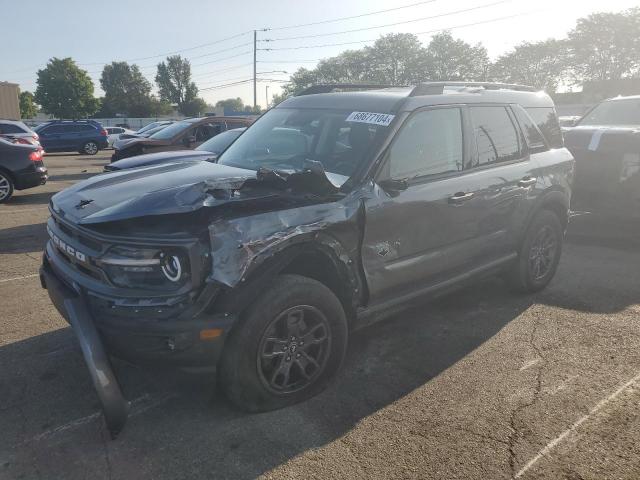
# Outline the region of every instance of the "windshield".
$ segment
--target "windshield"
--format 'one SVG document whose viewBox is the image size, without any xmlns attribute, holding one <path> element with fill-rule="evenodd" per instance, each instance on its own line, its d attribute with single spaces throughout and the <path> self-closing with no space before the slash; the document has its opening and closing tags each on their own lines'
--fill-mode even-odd
<svg viewBox="0 0 640 480">
<path fill-rule="evenodd" d="M 306 160 L 320 161 L 326 171 L 350 177 L 365 157 L 375 139 L 384 135 L 393 116 L 384 114 L 370 114 L 334 109 L 300 109 L 276 108 L 266 113 L 228 148 L 219 159 L 218 163 L 253 170 L 264 168 L 275 170 L 302 171 Z M 377 121 L 382 124 L 372 123 Z"/>
<path fill-rule="evenodd" d="M 204 151 L 210 152 L 218 154 L 224 151 L 245 129 L 234 129 L 219 134 L 208 140 L 196 148 L 195 150 Z"/>
<path fill-rule="evenodd" d="M 190 122 L 181 121 L 172 124 L 164 128 L 150 136 L 150 138 L 164 140 L 169 139 L 193 126 Z"/>
<path fill-rule="evenodd" d="M 143 133 L 147 131 L 157 127 L 160 124 L 157 122 L 153 122 L 141 128 L 136 132 L 138 133 Z"/>
<path fill-rule="evenodd" d="M 598 105 L 579 122 L 579 125 L 600 125 L 604 126 L 623 125 L 640 125 L 640 99 L 634 99 L 632 100 L 617 100 L 604 102 Z"/>
</svg>

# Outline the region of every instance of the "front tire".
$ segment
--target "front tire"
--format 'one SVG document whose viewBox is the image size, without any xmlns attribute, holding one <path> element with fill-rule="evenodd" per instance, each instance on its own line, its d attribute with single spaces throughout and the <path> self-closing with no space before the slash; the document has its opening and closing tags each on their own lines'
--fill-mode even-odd
<svg viewBox="0 0 640 480">
<path fill-rule="evenodd" d="M 93 141 L 88 141 L 83 144 L 80 151 L 81 154 L 94 155 L 98 154 L 99 148 L 99 147 L 97 143 Z"/>
<path fill-rule="evenodd" d="M 274 410 L 301 402 L 319 393 L 325 388 L 341 366 L 347 348 L 348 328 L 345 314 L 340 302 L 330 289 L 318 281 L 298 275 L 281 275 L 244 313 L 240 323 L 228 338 L 218 369 L 218 382 L 226 396 L 237 406 L 245 411 L 254 412 Z"/>
<path fill-rule="evenodd" d="M 12 178 L 6 173 L 0 170 L 0 203 L 3 203 L 10 199 L 13 194 L 14 190 L 14 186 Z"/>
<path fill-rule="evenodd" d="M 555 275 L 561 255 L 564 234 L 560 220 L 554 213 L 548 210 L 541 210 L 533 219 L 528 228 L 516 262 L 507 276 L 508 285 L 516 291 L 524 293 L 533 293 L 544 289 Z"/>
</svg>

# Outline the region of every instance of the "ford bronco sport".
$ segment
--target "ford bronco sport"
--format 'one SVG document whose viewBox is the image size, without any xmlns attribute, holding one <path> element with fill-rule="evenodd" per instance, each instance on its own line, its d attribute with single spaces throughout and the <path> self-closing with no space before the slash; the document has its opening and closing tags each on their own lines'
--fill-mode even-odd
<svg viewBox="0 0 640 480">
<path fill-rule="evenodd" d="M 439 82 L 407 88 L 333 92 L 330 86 L 313 90 L 328 92 L 292 97 L 266 113 L 220 156 L 217 163 L 196 161 L 160 165 L 95 176 L 55 195 L 50 203 L 49 236 L 40 277 L 56 307 L 72 325 L 79 341 L 113 435 L 126 423 L 127 407 L 108 359 L 110 355 L 136 362 L 168 362 L 175 365 L 216 365 L 219 384 L 233 403 L 248 411 L 263 411 L 292 405 L 320 392 L 339 369 L 345 354 L 349 332 L 409 304 L 486 275 L 503 274 L 511 287 L 529 293 L 545 288 L 556 272 L 568 218 L 574 159 L 557 138 L 544 137 L 558 125 L 553 103 L 546 94 L 516 85 Z"/>
</svg>

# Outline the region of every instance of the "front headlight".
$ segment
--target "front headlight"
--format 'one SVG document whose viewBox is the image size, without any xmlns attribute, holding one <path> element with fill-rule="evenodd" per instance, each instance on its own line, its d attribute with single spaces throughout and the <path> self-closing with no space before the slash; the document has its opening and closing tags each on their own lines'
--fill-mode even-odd
<svg viewBox="0 0 640 480">
<path fill-rule="evenodd" d="M 187 253 L 178 248 L 140 248 L 119 246 L 112 248 L 101 258 L 97 262 L 103 269 L 113 284 L 124 287 L 145 288 L 175 289 L 183 284 L 189 276 L 189 263 Z"/>
</svg>

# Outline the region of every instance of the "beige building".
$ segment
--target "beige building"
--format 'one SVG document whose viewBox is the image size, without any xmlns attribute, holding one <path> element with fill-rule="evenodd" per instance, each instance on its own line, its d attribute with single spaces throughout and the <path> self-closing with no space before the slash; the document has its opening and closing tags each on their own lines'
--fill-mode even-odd
<svg viewBox="0 0 640 480">
<path fill-rule="evenodd" d="M 19 95 L 19 85 L 17 84 L 6 82 L 0 82 L 0 119 L 20 120 Z"/>
</svg>

